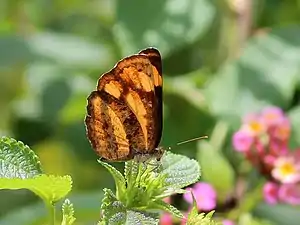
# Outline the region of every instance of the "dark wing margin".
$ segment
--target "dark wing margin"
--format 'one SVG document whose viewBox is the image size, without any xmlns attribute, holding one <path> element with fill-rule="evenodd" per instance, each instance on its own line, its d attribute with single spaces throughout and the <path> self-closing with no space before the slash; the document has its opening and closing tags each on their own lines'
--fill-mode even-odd
<svg viewBox="0 0 300 225">
<path fill-rule="evenodd" d="M 155 109 L 155 113 L 157 122 L 156 135 L 156 141 L 155 146 L 157 147 L 159 144 L 161 139 L 163 126 L 163 113 L 162 109 L 163 105 L 163 101 L 162 90 L 163 86 L 162 69 L 162 61 L 161 56 L 159 52 L 156 48 L 151 47 L 140 51 L 139 54 L 144 55 L 146 55 L 155 69 L 153 71 L 153 82 L 155 86 L 155 96 L 157 103 L 157 108 Z"/>
</svg>

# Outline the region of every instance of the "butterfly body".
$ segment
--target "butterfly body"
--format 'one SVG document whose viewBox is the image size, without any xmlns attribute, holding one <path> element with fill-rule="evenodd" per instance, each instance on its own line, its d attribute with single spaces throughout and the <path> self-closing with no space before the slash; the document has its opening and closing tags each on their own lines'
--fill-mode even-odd
<svg viewBox="0 0 300 225">
<path fill-rule="evenodd" d="M 112 70 L 102 75 L 98 81 L 97 90 L 93 91 L 88 98 L 87 113 L 85 120 L 87 135 L 93 148 L 97 154 L 107 161 L 126 161 L 134 158 L 138 158 L 142 161 L 147 158 L 152 157 L 160 158 L 162 154 L 161 148 L 158 147 L 162 133 L 162 72 L 161 57 L 159 51 L 153 48 L 148 48 L 136 54 L 125 58 L 118 62 Z"/>
</svg>

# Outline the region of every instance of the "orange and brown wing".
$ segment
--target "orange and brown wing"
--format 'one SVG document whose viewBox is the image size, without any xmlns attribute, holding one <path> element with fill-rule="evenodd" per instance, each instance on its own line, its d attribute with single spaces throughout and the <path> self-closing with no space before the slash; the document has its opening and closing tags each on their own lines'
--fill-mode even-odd
<svg viewBox="0 0 300 225">
<path fill-rule="evenodd" d="M 88 98 L 87 115 L 85 121 L 87 128 L 87 135 L 90 141 L 93 148 L 97 153 L 99 155 L 105 159 L 111 161 L 115 161 L 124 160 L 132 158 L 130 155 L 129 143 L 126 137 L 126 133 L 119 114 L 122 112 L 122 108 L 120 108 L 116 111 L 111 107 L 109 106 L 108 99 L 106 99 L 104 93 L 96 91 L 93 91 Z"/>
<path fill-rule="evenodd" d="M 140 51 L 139 54 L 143 54 L 147 56 L 150 61 L 152 65 L 152 72 L 153 70 L 152 79 L 154 84 L 155 92 L 155 97 L 157 104 L 157 106 L 153 113 L 153 114 L 157 116 L 153 118 L 156 118 L 156 141 L 155 146 L 157 147 L 159 144 L 161 139 L 163 126 L 163 115 L 162 111 L 163 103 L 162 88 L 163 84 L 162 73 L 162 61 L 161 56 L 158 50 L 154 48 L 147 48 L 147 49 Z"/>
<path fill-rule="evenodd" d="M 99 155 L 108 160 L 115 161 L 127 160 L 134 157 L 134 152 L 146 153 L 150 153 L 158 146 L 161 136 L 162 123 L 161 90 L 156 88 L 161 88 L 161 60 L 158 51 L 155 60 L 156 64 L 152 63 L 152 57 L 154 57 L 155 50 L 149 50 L 149 52 L 142 52 L 139 54 L 128 57 L 122 60 L 110 71 L 102 76 L 98 82 L 97 91 L 92 92 L 88 100 L 88 114 L 86 118 L 87 132 L 93 147 Z"/>
</svg>

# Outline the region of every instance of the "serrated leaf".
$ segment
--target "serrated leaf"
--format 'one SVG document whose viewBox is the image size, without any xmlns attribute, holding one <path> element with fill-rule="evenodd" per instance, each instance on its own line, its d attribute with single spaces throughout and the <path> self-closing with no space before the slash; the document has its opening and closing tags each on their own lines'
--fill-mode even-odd
<svg viewBox="0 0 300 225">
<path fill-rule="evenodd" d="M 212 219 L 212 218 L 214 211 L 212 211 L 206 214 L 204 213 L 197 214 L 196 216 L 193 212 L 193 216 L 189 216 L 187 221 L 187 225 L 222 225 L 222 223 L 221 222 L 217 222 L 213 220 Z"/>
<path fill-rule="evenodd" d="M 167 203 L 162 200 L 159 199 L 153 202 L 154 203 L 149 204 L 149 207 L 153 209 L 159 209 L 165 211 L 166 211 L 179 218 L 183 218 L 184 217 L 183 215 L 178 209 L 171 205 Z"/>
<path fill-rule="evenodd" d="M 11 179 L 7 178 L 0 178 L 0 189 L 8 189 L 12 190 L 23 189 L 27 189 L 33 192 L 40 197 L 46 202 L 48 202 L 52 204 L 58 201 L 66 196 L 70 191 L 72 187 L 72 180 L 70 176 L 61 176 L 47 175 L 43 174 L 32 178 L 25 179 L 15 178 Z"/>
<path fill-rule="evenodd" d="M 193 202 L 193 206 L 191 210 L 188 215 L 187 220 L 187 225 L 221 225 L 221 223 L 213 221 L 212 218 L 214 211 L 212 211 L 208 213 L 207 214 L 203 213 L 198 214 L 198 212 L 197 203 L 195 198 L 193 194 L 194 193 L 190 193 L 192 194 Z"/>
<path fill-rule="evenodd" d="M 125 223 L 127 214 L 126 213 L 126 209 L 122 202 L 118 200 L 117 199 L 110 189 L 104 189 L 104 198 L 103 198 L 101 207 L 103 216 L 103 220 L 104 220 L 106 224 L 113 225 L 122 225 Z"/>
<path fill-rule="evenodd" d="M 166 187 L 174 188 L 182 188 L 198 181 L 200 177 L 200 167 L 198 162 L 185 156 L 175 154 L 167 151 L 162 159 L 162 163 L 163 169 L 160 174 L 166 174 L 167 176 L 165 180 L 165 183 Z"/>
<path fill-rule="evenodd" d="M 69 199 L 66 199 L 63 204 L 62 206 L 62 210 L 63 216 L 62 225 L 71 225 L 75 222 L 76 218 L 74 216 L 74 208 L 72 203 L 71 203 Z"/>
<path fill-rule="evenodd" d="M 139 172 L 139 164 L 134 161 L 135 160 L 131 160 L 126 162 L 125 161 L 124 174 L 125 178 L 127 183 L 130 184 L 134 183 L 134 181 L 137 176 Z"/>
<path fill-rule="evenodd" d="M 108 170 L 113 177 L 116 185 L 116 189 L 117 197 L 122 196 L 125 192 L 126 186 L 126 182 L 124 177 L 119 171 L 109 164 L 101 161 L 102 160 L 98 160 L 98 162 Z"/>
<path fill-rule="evenodd" d="M 126 225 L 131 225 L 135 224 L 142 225 L 157 225 L 160 219 L 153 217 L 153 215 L 145 213 L 134 211 L 129 210 L 127 213 Z"/>
<path fill-rule="evenodd" d="M 2 137 L 0 140 L 0 177 L 5 178 L 19 178 L 23 179 L 27 178 L 31 178 L 42 173 L 41 165 L 38 158 L 34 152 L 26 145 L 21 142 L 9 137 Z"/>
</svg>

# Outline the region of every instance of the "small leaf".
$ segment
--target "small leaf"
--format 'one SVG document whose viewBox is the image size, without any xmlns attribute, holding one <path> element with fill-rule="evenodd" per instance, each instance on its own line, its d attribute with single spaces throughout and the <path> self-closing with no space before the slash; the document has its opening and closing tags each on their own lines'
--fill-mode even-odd
<svg viewBox="0 0 300 225">
<path fill-rule="evenodd" d="M 64 176 L 44 175 L 40 175 L 33 178 L 24 179 L 16 178 L 11 179 L 7 178 L 0 178 L 0 189 L 8 189 L 13 190 L 24 189 L 28 189 L 33 192 L 40 197 L 46 202 L 50 202 L 52 204 L 58 201 L 66 196 L 70 191 L 72 187 L 72 180 L 70 176 Z"/>
<path fill-rule="evenodd" d="M 217 222 L 213 220 L 212 221 L 212 216 L 214 212 L 212 211 L 207 214 L 203 213 L 197 214 L 199 215 L 189 217 L 187 221 L 187 225 L 222 225 L 222 223 L 221 222 Z"/>
<path fill-rule="evenodd" d="M 66 199 L 63 204 L 62 207 L 63 218 L 62 225 L 71 225 L 75 222 L 76 218 L 74 216 L 74 209 L 73 205 L 70 201 L 69 199 Z"/>
<path fill-rule="evenodd" d="M 160 209 L 164 211 L 166 211 L 179 218 L 183 218 L 184 217 L 183 215 L 178 209 L 171 205 L 167 203 L 162 200 L 161 201 L 160 199 L 155 201 L 150 204 L 149 203 L 149 208 L 156 209 Z"/>
<path fill-rule="evenodd" d="M 106 224 L 113 225 L 122 225 L 125 223 L 127 214 L 126 213 L 126 209 L 122 202 L 121 202 L 118 200 L 117 199 L 110 189 L 104 189 L 104 197 L 102 201 L 101 210 L 102 208 L 103 220 L 104 220 Z"/>
<path fill-rule="evenodd" d="M 179 155 L 174 154 L 170 152 L 166 152 L 163 158 L 162 159 L 162 163 L 163 169 L 160 174 L 166 174 L 167 176 L 165 181 L 166 185 L 166 187 L 173 188 L 182 188 L 198 181 L 200 177 L 200 167 L 198 162 L 185 156 Z"/>
<path fill-rule="evenodd" d="M 134 160 L 132 160 L 125 162 L 125 164 L 124 173 L 126 181 L 129 184 L 134 183 L 135 179 L 138 175 L 139 171 L 139 164 L 134 162 Z"/>
<path fill-rule="evenodd" d="M 12 138 L 2 137 L 0 140 L 0 177 L 5 178 L 19 178 L 23 179 L 27 178 L 31 178 L 42 173 L 41 165 L 38 158 L 32 150 L 26 145 L 19 141 L 17 141 Z"/>
<path fill-rule="evenodd" d="M 126 186 L 126 182 L 124 177 L 119 171 L 109 164 L 104 162 L 100 160 L 97 161 L 108 170 L 113 177 L 115 181 L 116 185 L 116 189 L 117 197 L 122 196 L 125 192 Z"/>
<path fill-rule="evenodd" d="M 214 211 L 212 211 L 210 212 L 205 215 L 205 213 L 202 213 L 198 214 L 198 212 L 197 203 L 195 198 L 193 194 L 194 193 L 190 193 L 192 194 L 193 202 L 193 206 L 191 210 L 188 215 L 187 222 L 186 224 L 189 225 L 221 225 L 221 223 L 220 222 L 216 222 L 211 219 L 213 215 Z"/>
<path fill-rule="evenodd" d="M 134 211 L 129 210 L 128 212 L 127 210 L 127 216 L 126 225 L 138 224 L 141 225 L 157 225 L 160 219 L 153 217 L 154 216 L 146 213 L 145 213 Z"/>
</svg>

